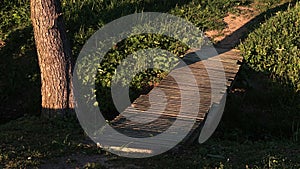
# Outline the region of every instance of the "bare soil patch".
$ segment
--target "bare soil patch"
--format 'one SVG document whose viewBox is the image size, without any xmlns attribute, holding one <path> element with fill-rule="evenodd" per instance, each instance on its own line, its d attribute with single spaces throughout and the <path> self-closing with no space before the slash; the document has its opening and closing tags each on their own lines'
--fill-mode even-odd
<svg viewBox="0 0 300 169">
<path fill-rule="evenodd" d="M 206 36 L 207 36 L 216 43 L 221 42 L 220 47 L 224 46 L 225 47 L 229 47 L 230 49 L 231 45 L 229 44 L 234 44 L 239 43 L 240 39 L 240 38 L 247 30 L 246 26 L 245 28 L 244 26 L 259 14 L 259 11 L 255 10 L 254 8 L 248 7 L 236 7 L 237 13 L 228 13 L 226 17 L 223 19 L 226 24 L 227 25 L 225 29 L 221 30 L 210 30 L 205 32 Z"/>
</svg>

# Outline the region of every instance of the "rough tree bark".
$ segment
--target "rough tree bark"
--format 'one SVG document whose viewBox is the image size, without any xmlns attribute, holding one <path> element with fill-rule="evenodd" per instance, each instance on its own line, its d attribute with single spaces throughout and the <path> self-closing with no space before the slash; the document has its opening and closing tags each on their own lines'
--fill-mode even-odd
<svg viewBox="0 0 300 169">
<path fill-rule="evenodd" d="M 41 73 L 41 84 L 42 106 L 41 115 L 45 117 L 65 116 L 74 106 L 73 103 L 73 95 L 71 79 L 72 77 L 71 49 L 67 37 L 62 15 L 60 0 L 31 0 L 30 4 L 31 8 L 31 18 L 33 26 L 35 41 L 38 55 L 39 65 Z"/>
</svg>

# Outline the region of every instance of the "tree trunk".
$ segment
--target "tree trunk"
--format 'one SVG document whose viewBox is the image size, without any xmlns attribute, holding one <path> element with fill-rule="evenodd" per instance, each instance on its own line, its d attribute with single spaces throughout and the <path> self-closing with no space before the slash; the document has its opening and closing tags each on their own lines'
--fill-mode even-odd
<svg viewBox="0 0 300 169">
<path fill-rule="evenodd" d="M 35 41 L 38 55 L 39 65 L 41 73 L 41 82 L 42 108 L 41 115 L 45 117 L 65 116 L 69 111 L 69 110 L 74 108 L 73 103 L 73 95 L 71 79 L 72 75 L 71 50 L 70 45 L 67 39 L 66 32 L 63 20 L 60 0 L 31 0 L 31 18 L 33 26 Z"/>
</svg>

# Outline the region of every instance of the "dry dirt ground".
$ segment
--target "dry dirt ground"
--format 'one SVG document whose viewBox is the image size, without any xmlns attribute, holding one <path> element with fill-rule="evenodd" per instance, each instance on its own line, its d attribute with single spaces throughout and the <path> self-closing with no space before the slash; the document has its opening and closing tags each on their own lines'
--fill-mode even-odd
<svg viewBox="0 0 300 169">
<path fill-rule="evenodd" d="M 226 28 L 220 31 L 216 30 L 205 31 L 206 36 L 216 43 L 219 43 L 219 47 L 227 49 L 231 49 L 234 46 L 240 42 L 240 38 L 247 30 L 247 28 L 243 26 L 247 23 L 260 13 L 252 8 L 248 7 L 238 7 L 237 10 L 240 11 L 236 14 L 228 13 L 228 15 L 223 19 L 226 24 Z M 127 168 L 141 168 L 141 167 L 128 164 L 125 166 L 115 166 L 108 158 L 108 157 L 103 154 L 93 155 L 89 155 L 78 152 L 77 154 L 73 154 L 69 156 L 51 159 L 43 162 L 45 163 L 41 165 L 40 168 L 48 169 L 53 168 L 66 168 L 64 169 L 73 168 L 83 168 L 88 163 L 97 163 L 108 168 L 120 169 Z"/>
<path fill-rule="evenodd" d="M 240 38 L 247 30 L 248 29 L 244 26 L 259 14 L 259 12 L 253 8 L 249 7 L 237 7 L 236 9 L 238 12 L 236 14 L 228 13 L 226 17 L 222 20 L 226 23 L 226 28 L 222 30 L 210 30 L 205 32 L 205 35 L 209 37 L 210 39 L 216 43 L 220 43 L 219 46 L 225 48 L 232 48 L 232 45 L 234 45 L 240 42 Z"/>
</svg>

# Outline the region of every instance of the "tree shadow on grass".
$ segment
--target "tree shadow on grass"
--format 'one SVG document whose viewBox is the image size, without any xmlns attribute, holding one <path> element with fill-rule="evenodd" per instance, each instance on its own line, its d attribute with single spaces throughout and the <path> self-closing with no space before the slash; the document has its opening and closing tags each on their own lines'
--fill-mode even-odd
<svg viewBox="0 0 300 169">
<path fill-rule="evenodd" d="M 1 68 L 0 89 L 0 123 L 22 116 L 24 114 L 38 114 L 40 98 L 40 79 L 39 70 L 37 62 L 37 56 L 34 45 L 33 39 L 32 28 L 27 26 L 26 28 L 17 30 L 9 34 L 6 44 L 0 50 L 1 63 L 0 64 Z"/>
<path fill-rule="evenodd" d="M 276 138 L 280 138 L 291 139 L 297 141 L 300 127 L 300 93 L 276 82 L 269 78 L 268 73 L 264 72 L 258 72 L 253 70 L 246 65 L 243 65 L 237 77 L 236 82 L 228 95 L 225 111 L 221 122 L 216 133 L 217 137 L 229 139 L 242 142 L 248 140 L 268 140 Z"/>
</svg>

